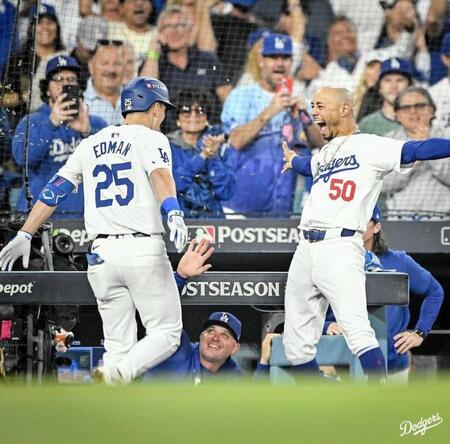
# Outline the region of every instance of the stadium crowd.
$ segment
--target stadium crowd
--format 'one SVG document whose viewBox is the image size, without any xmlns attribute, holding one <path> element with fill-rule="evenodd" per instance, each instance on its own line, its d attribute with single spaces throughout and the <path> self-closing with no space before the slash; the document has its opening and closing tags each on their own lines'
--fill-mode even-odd
<svg viewBox="0 0 450 444">
<path fill-rule="evenodd" d="M 281 217 L 300 212 L 312 184 L 291 170 L 281 177 L 283 139 L 301 153 L 317 150 L 326 143 L 308 111 L 313 92 L 324 85 L 349 88 L 353 93 L 360 131 L 407 140 L 420 140 L 430 136 L 450 137 L 450 21 L 447 0 L 360 0 L 356 3 L 349 0 L 44 0 L 37 11 L 32 1 L 0 0 L 0 70 L 1 74 L 0 143 L 0 210 L 24 213 L 36 199 L 41 188 L 63 164 L 81 140 L 105 126 L 121 123 L 120 94 L 122 87 L 138 74 L 162 79 L 179 109 L 168 113 L 162 129 L 171 142 L 178 199 L 188 217 Z M 417 165 L 406 174 L 390 173 L 380 202 L 388 217 L 441 218 L 450 216 L 449 161 L 439 160 Z M 53 217 L 78 219 L 83 212 L 80 188 Z"/>
</svg>

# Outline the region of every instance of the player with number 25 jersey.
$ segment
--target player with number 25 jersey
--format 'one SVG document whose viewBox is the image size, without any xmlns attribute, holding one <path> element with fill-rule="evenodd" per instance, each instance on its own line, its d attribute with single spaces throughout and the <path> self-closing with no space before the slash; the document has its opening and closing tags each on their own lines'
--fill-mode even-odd
<svg viewBox="0 0 450 444">
<path fill-rule="evenodd" d="M 95 373 L 109 384 L 127 383 L 173 354 L 179 345 L 182 328 L 180 299 L 162 235 L 164 231 L 160 212 L 167 213 L 170 238 L 180 253 L 187 241 L 187 230 L 176 197 L 175 183 L 171 171 L 171 154 L 168 140 L 159 130 L 167 108 L 173 108 L 165 85 L 157 79 L 140 77 L 128 83 L 121 93 L 121 105 L 124 125 L 110 126 L 81 142 L 67 162 L 43 189 L 35 206 L 18 234 L 0 253 L 0 269 L 11 270 L 15 261 L 22 256 L 24 268 L 28 267 L 31 237 L 43 222 L 49 218 L 59 204 L 83 181 L 84 189 L 86 229 L 93 241 L 88 260 L 88 279 L 96 298 L 103 325 L 105 353 L 103 357 L 104 366 Z M 146 330 L 146 336 L 137 342 L 136 309 Z"/>
</svg>

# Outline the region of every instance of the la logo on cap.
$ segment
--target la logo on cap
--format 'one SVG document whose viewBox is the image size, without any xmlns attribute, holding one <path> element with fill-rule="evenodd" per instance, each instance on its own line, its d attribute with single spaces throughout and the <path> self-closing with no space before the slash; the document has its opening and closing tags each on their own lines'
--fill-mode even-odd
<svg viewBox="0 0 450 444">
<path fill-rule="evenodd" d="M 274 47 L 277 49 L 284 49 L 285 47 L 285 40 L 281 38 L 277 37 L 275 38 Z"/>
<path fill-rule="evenodd" d="M 62 57 L 58 57 L 58 65 L 61 66 L 65 66 L 67 65 L 67 61 L 66 59 Z"/>
<path fill-rule="evenodd" d="M 228 323 L 229 319 L 227 313 L 226 314 L 225 312 L 221 315 L 220 320 L 226 323 Z"/>
<path fill-rule="evenodd" d="M 391 68 L 395 69 L 399 69 L 400 67 L 400 63 L 397 59 L 393 58 L 395 59 L 392 59 L 391 64 Z"/>
</svg>

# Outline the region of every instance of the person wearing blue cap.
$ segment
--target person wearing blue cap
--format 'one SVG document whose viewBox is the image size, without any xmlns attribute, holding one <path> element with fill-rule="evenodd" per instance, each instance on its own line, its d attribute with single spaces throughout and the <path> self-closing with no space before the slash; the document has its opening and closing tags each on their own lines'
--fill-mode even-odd
<svg viewBox="0 0 450 444">
<path fill-rule="evenodd" d="M 27 166 L 29 171 L 30 188 L 33 204 L 37 201 L 39 194 L 47 182 L 60 168 L 74 151 L 79 142 L 84 138 L 95 133 L 106 126 L 106 121 L 96 116 L 89 116 L 81 98 L 75 99 L 77 108 L 73 109 L 74 102 L 66 99 L 66 95 L 63 91 L 63 85 L 71 85 L 79 90 L 79 76 L 80 68 L 76 60 L 67 56 L 61 55 L 48 60 L 45 79 L 40 81 L 41 97 L 43 103 L 38 110 L 24 117 L 20 122 L 16 129 L 13 140 L 13 157 L 17 164 L 23 167 Z M 77 193 L 72 195 L 65 201 L 61 203 L 54 215 L 57 218 L 81 218 L 83 213 L 83 194 L 81 186 Z M 28 212 L 28 204 L 24 185 L 15 210 L 19 212 Z"/>
<path fill-rule="evenodd" d="M 283 176 L 279 177 L 279 169 L 282 165 L 282 160 L 276 153 L 284 139 L 291 145 L 306 150 L 308 142 L 312 147 L 320 147 L 324 142 L 317 127 L 303 108 L 302 96 L 293 90 L 289 72 L 292 61 L 292 39 L 284 34 L 271 33 L 264 38 L 261 51 L 261 82 L 235 88 L 225 102 L 221 117 L 232 148 L 230 155 L 230 163 L 235 172 L 236 180 L 236 191 L 233 197 L 223 203 L 225 212 L 259 216 L 269 214 L 278 217 L 291 213 L 293 202 L 294 188 L 297 175 L 290 172 Z"/>
<path fill-rule="evenodd" d="M 374 134 L 384 136 L 391 131 L 398 129 L 400 125 L 395 118 L 394 102 L 398 94 L 403 90 L 412 84 L 413 68 L 412 64 L 408 60 L 399 58 L 391 58 L 382 62 L 378 82 L 378 90 L 383 100 L 382 104 L 380 109 L 364 117 L 359 123 L 359 128 L 363 133 Z"/>
<path fill-rule="evenodd" d="M 239 351 L 240 345 L 239 343 L 242 325 L 240 320 L 230 312 L 213 312 L 203 324 L 198 343 L 191 342 L 187 334 L 183 329 L 180 345 L 176 352 L 167 360 L 146 372 L 143 380 L 148 381 L 158 376 L 170 379 L 181 380 L 192 380 L 196 385 L 212 378 L 233 378 L 244 375 L 242 371 L 232 355 Z"/>
<path fill-rule="evenodd" d="M 436 105 L 436 119 L 435 124 L 438 126 L 447 130 L 450 129 L 450 33 L 447 33 L 443 39 L 441 49 L 441 59 L 447 70 L 447 75 L 442 79 L 433 85 L 429 90 Z"/>
<path fill-rule="evenodd" d="M 387 318 L 388 330 L 388 381 L 407 383 L 411 365 L 410 349 L 420 346 L 432 327 L 438 316 L 444 297 L 444 292 L 442 287 L 436 279 L 431 274 L 404 251 L 391 249 L 382 234 L 381 213 L 380 207 L 376 204 L 371 218 L 363 235 L 364 246 L 367 251 L 365 265 L 366 270 L 371 271 L 383 269 L 406 273 L 408 274 L 410 294 L 414 296 L 423 298 L 419 318 L 412 329 L 407 329 L 410 322 L 410 311 L 408 306 L 388 306 Z M 324 326 L 324 334 L 333 335 L 341 335 L 342 331 L 331 312 L 327 314 L 327 319 Z"/>
</svg>

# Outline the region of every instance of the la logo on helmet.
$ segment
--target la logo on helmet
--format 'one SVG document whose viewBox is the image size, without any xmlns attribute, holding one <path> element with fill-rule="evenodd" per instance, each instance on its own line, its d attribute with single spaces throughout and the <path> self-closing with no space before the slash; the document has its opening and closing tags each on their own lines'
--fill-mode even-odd
<svg viewBox="0 0 450 444">
<path fill-rule="evenodd" d="M 226 323 L 228 323 L 229 318 L 228 317 L 226 313 L 225 312 L 221 315 L 220 320 Z"/>
</svg>

